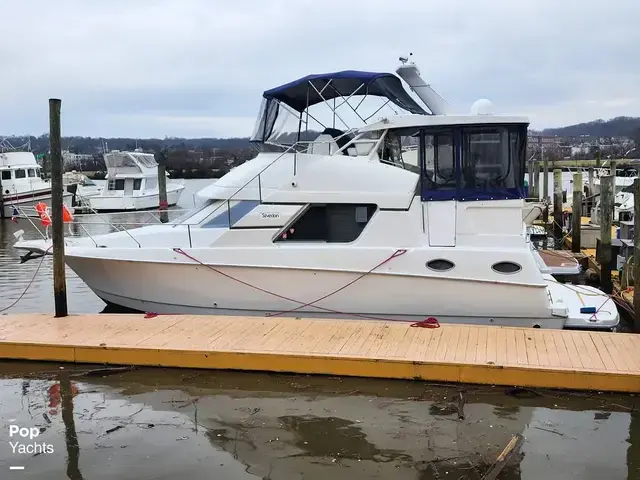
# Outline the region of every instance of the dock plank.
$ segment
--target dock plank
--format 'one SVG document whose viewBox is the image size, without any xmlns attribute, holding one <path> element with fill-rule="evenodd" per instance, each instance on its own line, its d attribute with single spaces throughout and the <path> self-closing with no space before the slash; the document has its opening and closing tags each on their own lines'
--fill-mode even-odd
<svg viewBox="0 0 640 480">
<path fill-rule="evenodd" d="M 77 315 L 61 318 L 45 315 L 0 315 L 0 358 L 6 359 L 242 370 L 372 377 L 607 391 L 640 392 L 640 336 L 632 334 L 469 325 L 442 325 L 438 328 L 411 327 L 409 323 L 376 321 L 179 315 L 165 315 L 149 318 L 139 315 Z"/>
</svg>

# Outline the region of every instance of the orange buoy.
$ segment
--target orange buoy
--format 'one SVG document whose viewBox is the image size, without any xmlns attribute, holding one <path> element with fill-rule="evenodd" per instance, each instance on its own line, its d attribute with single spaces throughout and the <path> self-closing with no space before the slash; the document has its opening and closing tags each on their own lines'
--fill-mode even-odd
<svg viewBox="0 0 640 480">
<path fill-rule="evenodd" d="M 47 227 L 51 225 L 51 219 L 48 206 L 44 202 L 40 202 L 36 204 L 35 208 L 41 220 L 44 227 Z"/>
<path fill-rule="evenodd" d="M 67 206 L 63 204 L 63 222 L 68 223 L 73 221 L 73 216 Z"/>
</svg>

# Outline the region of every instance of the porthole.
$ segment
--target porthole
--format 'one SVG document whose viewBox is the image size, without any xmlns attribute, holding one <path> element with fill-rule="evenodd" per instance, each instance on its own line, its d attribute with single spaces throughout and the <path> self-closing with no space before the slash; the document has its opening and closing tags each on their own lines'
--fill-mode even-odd
<svg viewBox="0 0 640 480">
<path fill-rule="evenodd" d="M 435 259 L 426 263 L 427 268 L 437 271 L 441 271 L 441 272 L 450 270 L 455 267 L 454 263 L 448 260 L 444 259 Z"/>
<path fill-rule="evenodd" d="M 491 269 L 498 273 L 505 274 L 512 274 L 517 273 L 521 271 L 522 267 L 516 263 L 508 261 L 501 261 L 503 262 L 498 262 L 492 265 Z"/>
</svg>

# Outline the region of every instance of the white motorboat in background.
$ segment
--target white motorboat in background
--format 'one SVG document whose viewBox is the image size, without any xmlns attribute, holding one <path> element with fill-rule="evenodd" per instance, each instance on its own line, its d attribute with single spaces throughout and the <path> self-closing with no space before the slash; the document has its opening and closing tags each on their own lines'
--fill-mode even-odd
<svg viewBox="0 0 640 480">
<path fill-rule="evenodd" d="M 88 198 L 91 209 L 99 212 L 114 211 L 132 211 L 159 208 L 158 165 L 153 154 L 138 150 L 131 152 L 113 150 L 103 155 L 107 169 L 107 179 L 101 193 Z M 181 183 L 167 180 L 166 189 L 168 206 L 176 205 L 185 186 Z"/>
<path fill-rule="evenodd" d="M 37 217 L 38 215 L 35 209 L 35 205 L 42 201 L 51 207 L 51 183 L 42 179 L 41 168 L 38 164 L 33 153 L 29 151 L 18 151 L 10 148 L 3 142 L 0 146 L 0 183 L 3 195 L 4 217 L 22 216 Z M 68 207 L 72 207 L 72 193 L 63 192 L 63 203 Z"/>
<path fill-rule="evenodd" d="M 99 195 L 103 190 L 103 186 L 96 183 L 84 174 L 73 170 L 70 172 L 65 172 L 63 175 L 63 184 L 67 191 L 73 195 L 72 204 L 75 212 L 90 210 L 89 198 Z"/>
<path fill-rule="evenodd" d="M 614 208 L 613 221 L 616 222 L 633 220 L 634 210 L 634 182 L 637 176 L 615 176 Z M 591 223 L 598 225 L 600 224 L 600 213 L 601 209 L 599 196 L 591 212 Z M 600 177 L 594 181 L 594 190 L 596 194 L 600 194 Z"/>
<path fill-rule="evenodd" d="M 610 329 L 620 322 L 616 306 L 608 296 L 593 288 L 561 284 L 554 279 L 552 266 L 543 267 L 532 249 L 523 219 L 527 128 L 527 117 L 493 115 L 483 101 L 470 114 L 454 115 L 422 80 L 415 65 L 403 63 L 396 74 L 350 71 L 311 75 L 265 92 L 252 141 L 268 148 L 198 193 L 203 205 L 169 224 L 150 226 L 88 238 L 69 238 L 66 242 L 66 262 L 103 301 L 137 310 L 159 313 L 267 315 L 343 318 L 366 318 L 413 321 L 432 316 L 443 322 L 551 328 L 572 327 Z M 327 125 L 315 141 L 278 146 L 273 139 L 282 138 L 276 127 L 288 123 L 279 117 L 294 114 L 296 124 L 307 130 L 309 117 L 322 123 L 322 116 L 306 113 L 317 104 L 331 108 L 335 121 L 345 122 L 339 106 L 352 107 L 347 100 L 362 94 L 409 113 L 385 116 L 360 128 L 341 131 Z M 43 254 L 47 241 L 17 241 L 15 248 Z M 403 147 L 417 144 L 417 162 L 409 168 L 403 158 Z M 426 110 L 404 89 L 401 77 L 426 106 Z M 426 161 L 428 151 L 433 153 L 432 161 Z"/>
</svg>

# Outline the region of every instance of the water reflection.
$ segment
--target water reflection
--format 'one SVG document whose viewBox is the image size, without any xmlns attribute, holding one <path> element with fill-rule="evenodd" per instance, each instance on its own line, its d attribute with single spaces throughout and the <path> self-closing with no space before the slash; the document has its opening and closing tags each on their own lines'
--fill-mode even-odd
<svg viewBox="0 0 640 480">
<path fill-rule="evenodd" d="M 279 418 L 285 428 L 294 433 L 294 439 L 292 443 L 302 451 L 298 456 L 329 457 L 333 459 L 370 460 L 377 462 L 387 462 L 396 460 L 411 461 L 411 457 L 399 450 L 387 449 L 380 449 L 368 441 L 366 435 L 357 423 L 338 417 L 317 417 L 309 415 L 302 416 L 284 416 Z"/>
<path fill-rule="evenodd" d="M 454 410 L 444 416 L 440 407 L 456 403 L 459 387 L 431 387 L 420 382 L 402 382 L 162 369 L 141 369 L 127 372 L 100 370 L 90 375 L 71 369 L 69 382 L 62 382 L 50 365 L 0 363 L 0 375 L 16 377 L 0 380 L 1 422 L 12 418 L 44 428 L 42 436 L 67 455 L 42 461 L 41 456 L 28 459 L 33 478 L 57 478 L 68 469 L 68 478 L 174 478 L 188 474 L 194 478 L 291 478 L 349 480 L 356 478 L 479 479 L 489 471 L 491 464 L 516 433 L 526 437 L 521 448 L 500 473 L 499 479 L 556 478 L 638 478 L 637 423 L 634 397 L 598 395 L 572 395 L 547 392 L 532 398 L 517 398 L 500 389 L 467 387 L 462 420 Z"/>
<path fill-rule="evenodd" d="M 59 389 L 61 402 L 61 414 L 65 429 L 65 435 L 67 454 L 67 477 L 72 480 L 84 480 L 79 469 L 79 455 L 80 451 L 76 432 L 73 408 L 73 398 L 78 392 L 77 388 L 71 383 L 68 372 L 64 371 L 60 377 Z"/>
<path fill-rule="evenodd" d="M 628 472 L 628 479 L 636 479 L 640 478 L 640 414 L 637 409 L 632 409 L 630 415 L 629 434 L 627 440 L 627 444 L 628 444 L 626 457 Z"/>
</svg>

